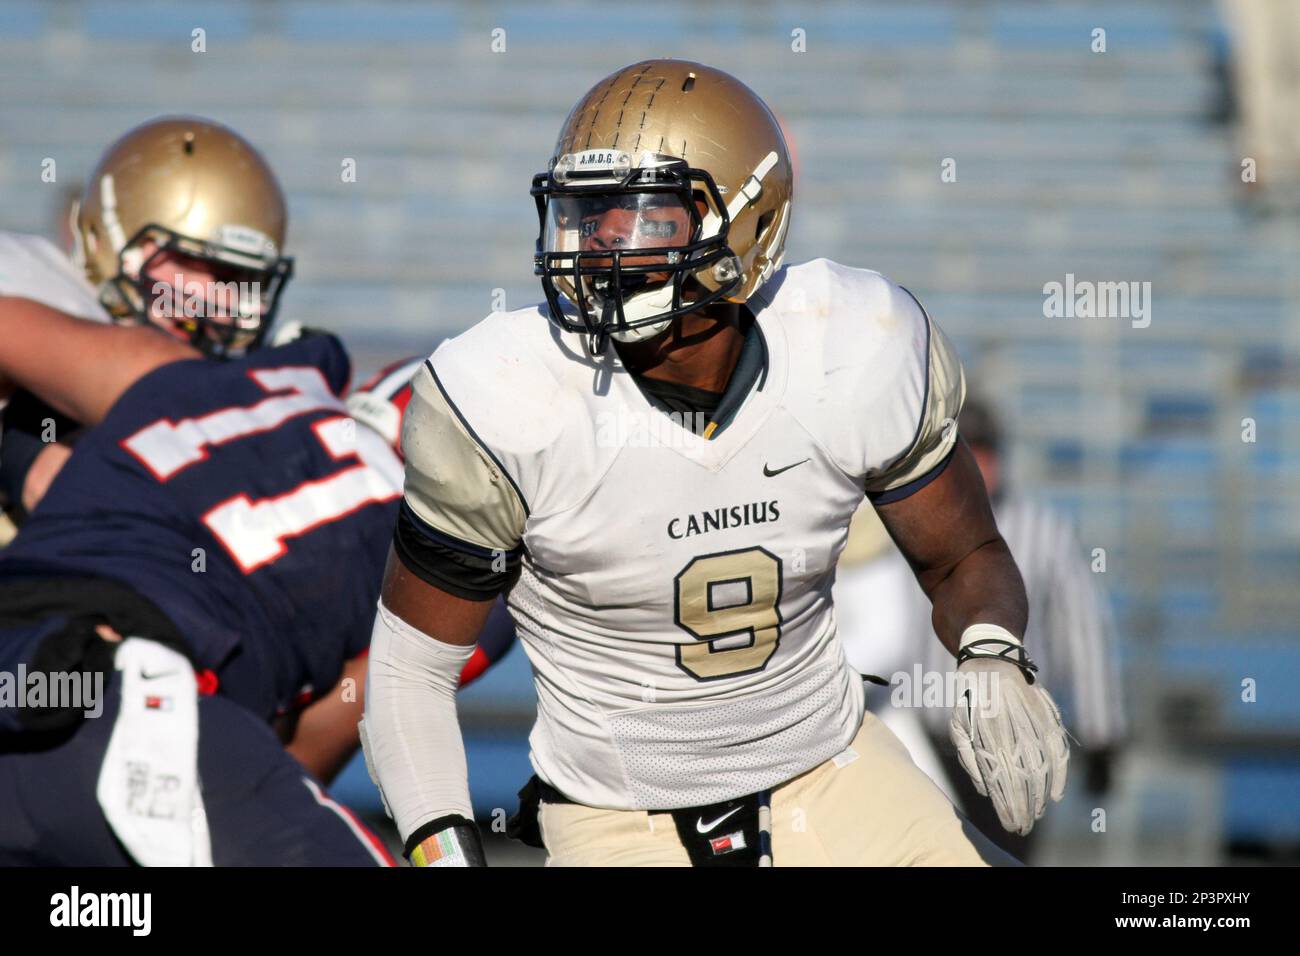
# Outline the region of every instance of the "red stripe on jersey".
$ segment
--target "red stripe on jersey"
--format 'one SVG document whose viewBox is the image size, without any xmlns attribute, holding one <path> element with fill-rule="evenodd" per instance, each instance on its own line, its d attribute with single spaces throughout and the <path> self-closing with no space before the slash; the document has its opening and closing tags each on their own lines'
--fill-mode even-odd
<svg viewBox="0 0 1300 956">
<path fill-rule="evenodd" d="M 334 800 L 325 793 L 321 787 L 309 778 L 304 777 L 303 781 L 318 804 L 334 812 L 349 828 L 355 837 L 367 847 L 373 857 L 381 866 L 396 867 L 397 863 L 380 839 L 362 823 L 348 807 Z"/>
<path fill-rule="evenodd" d="M 397 407 L 398 411 L 404 416 L 407 407 L 412 396 L 413 390 L 409 382 L 391 398 L 392 404 Z"/>
<path fill-rule="evenodd" d="M 484 673 L 492 662 L 482 647 L 476 647 L 471 657 L 465 664 L 460 676 L 460 687 L 462 688 L 468 685 Z"/>
</svg>

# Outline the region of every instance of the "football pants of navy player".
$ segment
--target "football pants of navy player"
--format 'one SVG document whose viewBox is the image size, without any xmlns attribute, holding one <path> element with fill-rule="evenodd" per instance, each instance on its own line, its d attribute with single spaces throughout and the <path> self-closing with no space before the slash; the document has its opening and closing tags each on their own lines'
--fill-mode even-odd
<svg viewBox="0 0 1300 956">
<path fill-rule="evenodd" d="M 323 788 L 286 751 L 269 726 L 241 706 L 219 696 L 198 697 L 198 772 L 214 865 L 393 865 L 381 842 L 344 807 L 328 798 Z M 77 866 L 135 864 L 109 826 L 97 799 L 97 782 L 121 700 L 121 674 L 115 672 L 106 683 L 101 716 L 82 719 L 69 731 L 0 733 L 0 866 L 38 865 Z M 25 637 L 9 629 L 0 632 L 0 643 Z"/>
</svg>

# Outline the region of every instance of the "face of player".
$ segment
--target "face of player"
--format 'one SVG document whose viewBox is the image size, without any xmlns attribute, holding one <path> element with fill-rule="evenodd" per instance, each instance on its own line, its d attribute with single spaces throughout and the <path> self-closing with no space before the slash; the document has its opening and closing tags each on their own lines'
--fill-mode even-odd
<svg viewBox="0 0 1300 956">
<path fill-rule="evenodd" d="M 626 249 L 668 249 L 685 245 L 690 231 L 689 216 L 676 197 L 669 197 L 667 201 L 654 201 L 657 197 L 642 194 L 623 198 L 618 202 L 606 201 L 587 202 L 580 210 L 580 250 L 585 252 Z M 637 264 L 649 264 L 657 260 L 647 257 Z M 597 260 L 599 264 L 608 265 L 611 260 Z"/>
<path fill-rule="evenodd" d="M 252 314 L 260 317 L 266 311 L 267 303 L 258 290 L 258 274 L 254 271 L 188 255 L 174 249 L 162 249 L 150 239 L 141 244 L 143 262 L 142 273 L 149 295 L 148 314 L 155 324 L 182 341 L 190 341 L 194 326 L 193 319 L 201 318 L 213 326 L 228 326 L 236 323 L 240 315 Z M 207 330 L 215 337 L 215 331 Z"/>
<path fill-rule="evenodd" d="M 633 194 L 556 198 L 551 205 L 551 234 L 547 242 L 550 249 L 583 253 L 620 252 L 619 264 L 621 271 L 677 262 L 677 254 L 671 251 L 689 244 L 693 225 L 690 214 L 678 196 L 665 193 L 637 193 Z M 621 275 L 625 296 L 668 280 L 669 272 L 634 272 Z M 589 280 L 589 291 L 597 298 L 605 298 L 610 278 L 597 276 Z M 589 256 L 583 260 L 584 268 L 603 269 L 613 267 L 614 257 Z"/>
</svg>

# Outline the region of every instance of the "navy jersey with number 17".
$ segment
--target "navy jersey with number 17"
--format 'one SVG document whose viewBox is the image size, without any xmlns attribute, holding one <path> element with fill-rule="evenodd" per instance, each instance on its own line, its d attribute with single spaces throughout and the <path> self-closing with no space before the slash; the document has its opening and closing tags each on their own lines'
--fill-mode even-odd
<svg viewBox="0 0 1300 956">
<path fill-rule="evenodd" d="M 335 337 L 319 334 L 226 363 L 197 359 L 168 364 L 143 377 L 124 393 L 101 424 L 87 433 L 18 538 L 0 557 L 0 576 L 94 576 L 124 583 L 162 609 L 187 642 L 197 666 L 216 671 L 224 694 L 267 717 L 335 684 L 343 662 L 366 648 L 402 485 L 402 464 L 383 439 L 348 416 L 340 397 L 349 381 L 349 359 Z"/>
</svg>

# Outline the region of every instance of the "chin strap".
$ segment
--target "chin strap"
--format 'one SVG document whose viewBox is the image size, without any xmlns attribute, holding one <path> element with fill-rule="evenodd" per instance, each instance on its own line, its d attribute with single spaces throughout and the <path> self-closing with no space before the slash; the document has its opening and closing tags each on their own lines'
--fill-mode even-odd
<svg viewBox="0 0 1300 956">
<path fill-rule="evenodd" d="M 590 333 L 587 337 L 587 345 L 589 353 L 593 358 L 603 352 L 609 339 L 608 324 L 614 311 L 613 299 L 606 298 L 602 304 L 602 310 L 597 331 Z"/>
</svg>

